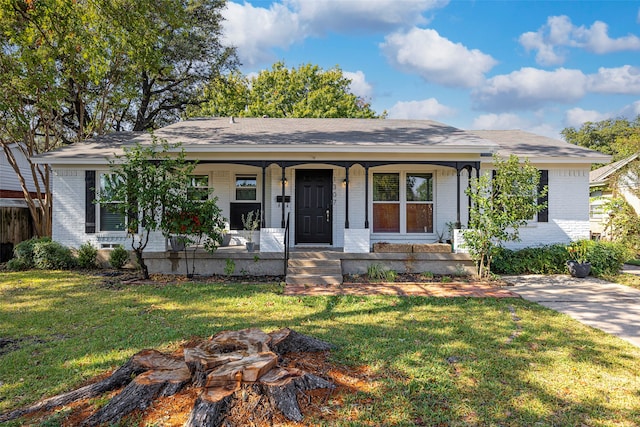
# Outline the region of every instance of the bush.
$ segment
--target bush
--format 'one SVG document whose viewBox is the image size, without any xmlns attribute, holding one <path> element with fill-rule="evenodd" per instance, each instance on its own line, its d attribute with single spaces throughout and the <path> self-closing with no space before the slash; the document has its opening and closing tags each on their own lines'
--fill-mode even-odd
<svg viewBox="0 0 640 427">
<path fill-rule="evenodd" d="M 494 258 L 492 269 L 495 273 L 515 275 L 524 274 L 567 274 L 566 261 L 573 259 L 568 247 L 575 246 L 575 242 L 568 245 L 560 244 L 538 247 L 528 247 L 517 251 L 501 248 Z M 591 271 L 594 276 L 614 275 L 619 273 L 625 261 L 633 254 L 633 250 L 621 243 L 605 242 L 598 242 L 589 240 L 578 241 L 585 251 L 584 258 L 591 263 Z"/>
<path fill-rule="evenodd" d="M 606 276 L 619 274 L 625 261 L 634 255 L 634 249 L 622 243 L 614 242 L 593 242 L 588 246 L 586 259 L 591 263 L 591 273 L 595 276 Z"/>
<path fill-rule="evenodd" d="M 18 260 L 12 264 L 19 266 L 18 270 L 23 270 L 35 267 L 34 266 L 34 248 L 37 244 L 51 242 L 51 240 L 48 236 L 43 238 L 33 238 L 22 242 L 15 246 L 14 251 L 15 259 Z M 8 268 L 13 269 L 9 266 L 8 264 Z"/>
<path fill-rule="evenodd" d="M 130 255 L 128 251 L 121 245 L 118 245 L 110 252 L 109 257 L 109 263 L 113 268 L 120 269 L 128 262 Z"/>
<path fill-rule="evenodd" d="M 96 268 L 96 263 L 98 251 L 90 242 L 87 242 L 80 246 L 77 255 L 77 262 L 79 267 L 84 268 Z"/>
<path fill-rule="evenodd" d="M 566 273 L 566 268 L 565 264 L 569 257 L 567 246 L 563 244 L 556 244 L 546 246 L 525 248 L 516 251 L 504 248 L 500 248 L 493 261 L 492 269 L 495 273 L 516 275 L 523 274 L 559 274 Z"/>
<path fill-rule="evenodd" d="M 34 266 L 39 269 L 66 269 L 74 267 L 76 264 L 75 259 L 70 249 L 56 242 L 50 241 L 36 243 L 33 247 L 33 258 Z"/>
<path fill-rule="evenodd" d="M 22 271 L 27 270 L 33 266 L 29 265 L 24 259 L 20 258 L 12 258 L 6 263 L 6 267 L 8 270 L 15 271 Z"/>
</svg>

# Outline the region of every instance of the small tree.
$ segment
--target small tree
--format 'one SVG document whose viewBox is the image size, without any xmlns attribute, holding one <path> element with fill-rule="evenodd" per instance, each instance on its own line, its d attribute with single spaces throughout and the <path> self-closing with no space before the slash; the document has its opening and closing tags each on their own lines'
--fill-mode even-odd
<svg viewBox="0 0 640 427">
<path fill-rule="evenodd" d="M 187 187 L 190 177 L 196 165 L 186 160 L 184 151 L 179 144 L 171 145 L 166 142 L 160 142 L 153 136 L 151 144 L 144 146 L 137 144 L 130 148 L 125 148 L 123 156 L 116 156 L 110 163 L 111 174 L 106 177 L 105 187 L 97 199 L 99 203 L 110 204 L 115 212 L 126 218 L 126 230 L 131 239 L 131 247 L 145 279 L 150 278 L 143 255 L 151 233 L 162 230 L 162 213 L 166 207 L 180 206 L 183 202 L 184 196 L 181 190 Z"/>
<path fill-rule="evenodd" d="M 546 207 L 546 203 L 538 203 L 538 200 L 546 194 L 547 188 L 538 191 L 540 175 L 538 170 L 529 164 L 528 159 L 521 164 L 517 156 L 511 155 L 508 160 L 504 160 L 495 154 L 494 158 L 495 172 L 493 176 L 486 174 L 481 175 L 479 179 L 473 178 L 470 186 L 465 192 L 471 199 L 472 204 L 470 212 L 469 229 L 464 231 L 465 246 L 469 251 L 476 264 L 477 272 L 480 277 L 485 277 L 489 275 L 493 257 L 501 246 L 503 242 L 519 240 L 519 228 L 534 218 L 536 214 Z"/>
</svg>

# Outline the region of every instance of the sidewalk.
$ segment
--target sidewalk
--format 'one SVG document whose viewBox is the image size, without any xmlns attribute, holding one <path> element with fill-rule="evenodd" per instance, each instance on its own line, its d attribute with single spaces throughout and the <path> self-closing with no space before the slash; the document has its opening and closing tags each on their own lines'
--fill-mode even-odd
<svg viewBox="0 0 640 427">
<path fill-rule="evenodd" d="M 584 279 L 579 279 L 566 275 L 524 275 L 522 276 L 505 276 L 501 279 L 515 286 L 508 288 L 527 300 L 532 301 L 567 315 L 585 324 L 617 336 L 631 343 L 636 346 L 640 347 L 640 290 L 594 278 L 590 276 Z M 636 269 L 636 274 L 640 274 L 640 269 Z"/>
</svg>

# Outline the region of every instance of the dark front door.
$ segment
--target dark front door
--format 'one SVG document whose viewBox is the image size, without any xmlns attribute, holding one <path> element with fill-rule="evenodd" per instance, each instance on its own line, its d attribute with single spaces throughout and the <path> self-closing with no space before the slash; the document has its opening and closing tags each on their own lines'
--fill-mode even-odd
<svg viewBox="0 0 640 427">
<path fill-rule="evenodd" d="M 332 218 L 333 214 L 332 205 L 332 170 L 296 170 L 296 179 L 295 238 L 296 244 L 307 243 L 332 244 Z"/>
</svg>

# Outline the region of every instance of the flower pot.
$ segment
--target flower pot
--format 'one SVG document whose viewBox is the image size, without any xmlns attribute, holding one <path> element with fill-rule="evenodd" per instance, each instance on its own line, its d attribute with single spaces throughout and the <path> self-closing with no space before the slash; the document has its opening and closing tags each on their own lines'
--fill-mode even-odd
<svg viewBox="0 0 640 427">
<path fill-rule="evenodd" d="M 589 275 L 591 268 L 591 264 L 588 262 L 580 262 L 571 260 L 566 263 L 571 276 L 578 278 L 583 278 Z"/>
<path fill-rule="evenodd" d="M 185 243 L 184 236 L 170 236 L 169 238 L 169 242 L 171 250 L 171 251 L 176 252 L 181 251 L 185 249 Z"/>
<path fill-rule="evenodd" d="M 246 248 L 248 252 L 254 252 L 255 248 L 255 243 L 253 242 L 246 242 Z"/>
</svg>

